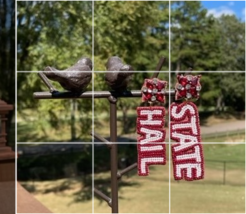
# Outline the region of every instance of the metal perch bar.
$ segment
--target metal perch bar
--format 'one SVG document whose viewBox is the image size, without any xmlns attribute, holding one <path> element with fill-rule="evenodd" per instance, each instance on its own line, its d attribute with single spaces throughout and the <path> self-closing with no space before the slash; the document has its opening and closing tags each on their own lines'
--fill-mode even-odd
<svg viewBox="0 0 246 214">
<path fill-rule="evenodd" d="M 161 69 L 166 59 L 167 58 L 161 57 L 157 66 L 156 69 L 157 72 L 153 73 L 152 78 L 157 78 L 159 74 L 159 72 Z"/>
<path fill-rule="evenodd" d="M 99 190 L 95 188 L 94 189 L 94 193 L 95 193 L 100 197 L 107 202 L 110 207 L 112 206 L 112 202 L 111 198 L 110 198 L 103 193 Z"/>
<path fill-rule="evenodd" d="M 111 188 L 112 208 L 112 213 L 118 213 L 118 180 L 117 176 L 118 168 L 118 146 L 117 144 L 113 144 L 112 143 L 110 152 L 111 166 Z M 117 98 L 111 95 L 108 98 L 110 105 L 110 141 L 112 142 L 116 142 L 117 140 L 117 108 L 116 104 L 117 102 Z"/>
<path fill-rule="evenodd" d="M 105 143 L 110 149 L 112 145 L 112 143 L 108 141 L 104 138 L 98 134 L 94 132 L 95 133 L 91 133 L 92 136 L 96 139 L 100 141 Z"/>
<path fill-rule="evenodd" d="M 152 76 L 152 78 L 157 78 L 159 74 L 159 70 L 158 72 L 154 72 Z"/>
<path fill-rule="evenodd" d="M 33 97 L 36 99 L 65 99 L 84 98 L 93 98 L 91 97 L 98 98 L 107 98 L 111 96 L 118 97 L 116 98 L 125 97 L 141 97 L 142 95 L 141 91 L 139 90 L 133 90 L 131 91 L 118 92 L 112 91 L 97 91 L 91 92 L 93 91 L 87 91 L 79 95 L 76 94 L 71 92 L 52 92 L 54 93 L 46 92 L 37 92 L 33 93 Z M 165 96 L 170 96 L 168 95 L 174 96 L 175 94 L 175 90 L 168 90 L 165 92 Z"/>
<path fill-rule="evenodd" d="M 158 64 L 156 68 L 156 71 L 160 71 L 166 59 L 165 57 L 161 57 Z"/>
<path fill-rule="evenodd" d="M 46 76 L 41 73 L 40 72 L 39 76 L 50 90 L 50 92 L 35 92 L 32 96 L 36 99 L 77 99 L 90 98 L 88 99 L 97 98 L 107 98 L 110 104 L 110 142 L 105 139 L 99 135 L 92 132 L 91 135 L 95 138 L 106 144 L 110 149 L 111 176 L 111 199 L 107 196 L 98 189 L 94 188 L 94 193 L 106 201 L 111 208 L 113 213 L 118 213 L 118 181 L 123 175 L 137 167 L 137 162 L 119 172 L 118 171 L 118 157 L 117 153 L 118 145 L 115 143 L 111 143 L 117 141 L 117 99 L 122 97 L 126 98 L 141 97 L 142 95 L 141 90 L 123 91 L 124 92 L 118 91 L 86 91 L 82 93 L 70 92 L 61 92 L 57 91 L 49 81 Z M 156 68 L 156 72 L 153 73 L 152 78 L 157 78 L 162 67 L 165 61 L 165 57 L 161 57 L 158 64 Z M 175 90 L 171 89 L 173 90 L 165 91 L 165 96 L 175 96 Z"/>
<path fill-rule="evenodd" d="M 137 167 L 137 163 L 135 163 L 131 165 L 124 169 L 120 172 L 117 173 L 117 178 L 120 179 L 123 175 L 132 170 L 136 168 Z"/>
</svg>

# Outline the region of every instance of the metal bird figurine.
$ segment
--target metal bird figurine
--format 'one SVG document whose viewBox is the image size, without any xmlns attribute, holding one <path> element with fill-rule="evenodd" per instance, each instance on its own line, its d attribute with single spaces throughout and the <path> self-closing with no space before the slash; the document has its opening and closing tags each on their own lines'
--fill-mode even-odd
<svg viewBox="0 0 246 214">
<path fill-rule="evenodd" d="M 52 67 L 46 67 L 43 73 L 39 73 L 39 75 L 45 83 L 50 89 L 51 92 L 57 91 L 47 80 L 47 78 L 51 80 L 59 82 L 62 87 L 66 90 L 73 92 L 80 93 L 84 91 L 90 82 L 92 78 L 92 71 L 91 73 L 92 67 L 92 63 L 90 59 L 86 57 L 82 57 L 76 64 L 63 71 L 60 71 Z"/>
<path fill-rule="evenodd" d="M 119 57 L 115 56 L 114 56 L 110 58 L 109 58 L 106 64 L 107 71 L 111 71 L 110 72 L 106 72 L 105 76 L 105 80 L 106 82 L 111 88 L 112 89 L 116 91 L 122 91 L 126 90 L 127 85 L 131 75 L 134 73 L 129 71 L 133 71 L 133 68 L 129 65 L 124 65 Z"/>
</svg>

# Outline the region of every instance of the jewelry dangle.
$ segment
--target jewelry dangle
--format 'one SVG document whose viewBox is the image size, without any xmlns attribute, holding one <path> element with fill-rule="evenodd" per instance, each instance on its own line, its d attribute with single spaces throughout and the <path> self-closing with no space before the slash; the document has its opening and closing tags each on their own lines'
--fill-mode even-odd
<svg viewBox="0 0 246 214">
<path fill-rule="evenodd" d="M 162 81 L 156 78 L 151 79 L 145 79 L 142 89 L 142 106 L 137 108 L 137 133 L 139 134 L 137 147 L 138 151 L 138 176 L 147 176 L 149 173 L 149 165 L 166 165 L 166 156 L 165 154 L 166 150 L 164 141 L 165 141 L 166 132 L 164 128 L 165 122 L 165 110 L 164 106 L 165 100 L 165 92 L 167 84 L 167 81 Z"/>
<path fill-rule="evenodd" d="M 203 179 L 204 177 L 204 164 L 203 151 L 201 141 L 200 127 L 198 110 L 197 107 L 191 100 L 197 100 L 199 97 L 199 93 L 201 89 L 200 79 L 202 75 L 196 75 L 198 76 L 188 74 L 190 75 L 177 75 L 178 82 L 176 83 L 175 90 L 175 100 L 179 100 L 181 99 L 186 100 L 182 103 L 172 103 L 170 107 L 170 116 L 171 120 L 170 125 L 170 138 L 177 142 L 172 144 L 171 148 L 172 154 L 173 165 L 174 175 L 174 179 L 179 180 L 184 179 L 188 181 Z"/>
</svg>

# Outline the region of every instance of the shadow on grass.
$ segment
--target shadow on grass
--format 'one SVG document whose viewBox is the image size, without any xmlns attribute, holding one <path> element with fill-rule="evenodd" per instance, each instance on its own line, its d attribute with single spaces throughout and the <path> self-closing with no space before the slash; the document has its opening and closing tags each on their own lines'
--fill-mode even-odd
<svg viewBox="0 0 246 214">
<path fill-rule="evenodd" d="M 65 191 L 72 190 L 74 189 L 73 186 L 76 182 L 76 184 L 80 183 L 80 187 L 75 189 L 78 189 L 78 190 L 73 193 L 72 194 L 72 201 L 67 205 L 69 206 L 75 203 L 80 203 L 84 201 L 87 201 L 92 199 L 92 176 L 90 175 L 83 175 L 85 176 L 68 179 L 67 179 L 61 183 L 52 185 L 48 184 L 41 190 L 39 190 L 35 186 L 35 182 L 27 184 L 22 184 L 23 187 L 29 192 L 35 194 L 41 194 L 45 195 L 46 194 L 53 193 L 58 195 L 62 195 L 66 196 L 66 195 Z M 110 178 L 95 178 L 94 181 L 95 188 L 96 188 L 102 192 L 109 197 L 110 197 L 111 193 L 111 189 L 110 187 L 111 183 Z M 121 191 L 122 188 L 127 187 L 136 186 L 140 186 L 140 183 L 136 182 L 129 182 L 126 180 L 119 180 L 118 185 L 118 191 Z M 95 196 L 99 199 L 100 203 L 104 203 L 104 200 L 99 197 Z M 118 197 L 122 199 L 124 198 L 122 197 Z"/>
<path fill-rule="evenodd" d="M 213 119 L 218 119 L 222 121 L 226 121 L 230 119 L 241 120 L 245 120 L 245 113 L 243 112 L 229 111 L 219 112 L 217 113 L 213 111 L 201 111 L 203 112 L 199 112 L 200 124 L 202 126 L 206 126 L 208 121 L 208 118 L 213 117 L 215 118 Z"/>
<path fill-rule="evenodd" d="M 70 190 L 73 189 L 72 186 L 73 184 L 81 181 L 81 178 L 78 177 L 78 178 L 67 179 L 59 184 L 54 184 L 55 185 L 47 184 L 46 184 L 44 188 L 39 190 L 36 187 L 35 181 L 32 182 L 32 184 L 28 183 L 22 184 L 22 185 L 28 192 L 36 194 L 47 194 L 52 193 L 59 194 L 66 191 L 66 190 Z M 53 182 L 55 183 L 55 181 Z"/>
<path fill-rule="evenodd" d="M 25 184 L 23 183 L 21 184 L 23 188 L 24 187 L 28 192 L 32 193 L 36 193 L 37 191 L 35 186 L 33 182 L 32 184 L 26 183 Z"/>
</svg>

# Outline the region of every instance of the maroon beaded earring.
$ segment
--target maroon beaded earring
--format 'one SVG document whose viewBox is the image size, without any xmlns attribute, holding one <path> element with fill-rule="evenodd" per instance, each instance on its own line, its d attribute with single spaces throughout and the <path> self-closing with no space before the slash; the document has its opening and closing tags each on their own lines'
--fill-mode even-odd
<svg viewBox="0 0 246 214">
<path fill-rule="evenodd" d="M 184 179 L 188 181 L 196 180 L 204 178 L 204 162 L 200 131 L 199 116 L 197 106 L 190 100 L 198 99 L 201 88 L 200 79 L 201 75 L 196 76 L 188 74 L 189 75 L 177 75 L 177 81 L 175 88 L 175 100 L 179 100 L 181 99 L 185 100 L 182 104 L 175 103 L 175 102 L 171 104 L 170 109 L 170 138 L 177 143 L 172 143 L 171 147 L 173 164 L 174 176 L 175 180 L 179 180 Z"/>
<path fill-rule="evenodd" d="M 166 156 L 165 154 L 166 150 L 164 141 L 165 141 L 166 132 L 164 128 L 165 120 L 165 110 L 164 106 L 165 100 L 165 92 L 167 84 L 167 81 L 162 81 L 156 78 L 151 79 L 146 79 L 141 90 L 142 94 L 142 104 L 146 106 L 141 106 L 137 108 L 137 133 L 139 134 L 137 147 L 138 151 L 138 176 L 147 176 L 149 173 L 149 165 L 166 165 Z"/>
</svg>

